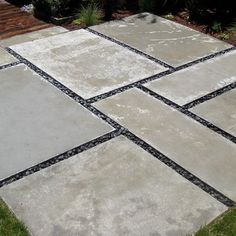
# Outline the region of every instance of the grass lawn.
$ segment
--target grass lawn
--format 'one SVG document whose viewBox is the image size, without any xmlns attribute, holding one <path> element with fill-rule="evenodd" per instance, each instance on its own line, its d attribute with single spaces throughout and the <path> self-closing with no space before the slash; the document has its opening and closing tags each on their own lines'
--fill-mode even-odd
<svg viewBox="0 0 236 236">
<path fill-rule="evenodd" d="M 236 207 L 229 209 L 228 211 L 219 217 L 214 220 L 213 222 L 199 230 L 196 234 L 196 236 L 236 236 Z"/>
<path fill-rule="evenodd" d="M 0 236 L 26 236 L 30 235 L 28 234 L 25 226 L 20 222 L 16 219 L 16 218 L 7 207 L 0 197 Z"/>
</svg>

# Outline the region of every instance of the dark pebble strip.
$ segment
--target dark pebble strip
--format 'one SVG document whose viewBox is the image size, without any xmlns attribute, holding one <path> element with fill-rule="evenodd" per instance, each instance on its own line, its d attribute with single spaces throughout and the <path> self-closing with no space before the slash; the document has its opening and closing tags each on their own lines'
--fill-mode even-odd
<svg viewBox="0 0 236 236">
<path fill-rule="evenodd" d="M 174 69 L 175 68 L 171 66 L 164 62 L 149 55 L 137 49 L 130 46 L 115 39 L 98 32 L 92 29 L 88 28 L 86 28 L 87 31 L 108 40 L 121 46 L 128 49 L 129 50 L 138 54 L 145 57 L 146 58 L 162 66 L 170 69 Z"/>
<path fill-rule="evenodd" d="M 18 61 L 4 65 L 0 66 L 0 70 L 4 69 L 15 66 L 21 63 L 20 61 Z"/>
<path fill-rule="evenodd" d="M 72 149 L 56 156 L 49 159 L 25 170 L 11 176 L 5 179 L 0 181 L 0 188 L 13 182 L 27 176 L 37 172 L 50 166 L 67 159 L 73 156 L 83 152 L 94 147 L 98 145 L 106 142 L 122 134 L 122 130 L 115 130 L 113 131 L 108 133 L 104 135 L 99 137 L 79 146 Z"/>
<path fill-rule="evenodd" d="M 129 131 L 125 131 L 123 135 L 127 137 L 128 139 L 132 141 L 146 151 L 166 165 L 171 168 L 176 172 L 195 185 L 200 188 L 204 191 L 209 194 L 214 198 L 228 207 L 231 207 L 235 205 L 234 201 L 233 201 L 203 181 L 173 161 L 157 150 L 130 132 Z"/>
<path fill-rule="evenodd" d="M 236 50 L 236 46 L 233 46 L 231 47 L 215 53 L 213 53 L 209 55 L 195 60 L 187 63 L 180 66 L 174 67 L 164 62 L 145 53 L 122 42 L 120 42 L 120 41 L 110 37 L 99 32 L 90 28 L 86 28 L 86 30 L 94 34 L 111 41 L 132 51 L 140 55 L 142 55 L 151 60 L 163 66 L 172 70 L 178 71 L 191 66 L 205 61 L 222 55 L 231 51 Z"/>
<path fill-rule="evenodd" d="M 209 100 L 221 95 L 224 93 L 225 93 L 236 88 L 236 82 L 234 82 L 226 86 L 215 91 L 205 95 L 193 101 L 182 106 L 185 109 L 189 109 L 202 103 Z"/>
<path fill-rule="evenodd" d="M 230 134 L 223 130 L 206 120 L 200 117 L 186 109 L 177 104 L 162 96 L 145 87 L 141 85 L 137 87 L 144 92 L 152 96 L 168 105 L 184 114 L 198 122 L 215 132 L 219 134 L 230 141 L 234 143 L 236 143 L 236 137 Z"/>
</svg>

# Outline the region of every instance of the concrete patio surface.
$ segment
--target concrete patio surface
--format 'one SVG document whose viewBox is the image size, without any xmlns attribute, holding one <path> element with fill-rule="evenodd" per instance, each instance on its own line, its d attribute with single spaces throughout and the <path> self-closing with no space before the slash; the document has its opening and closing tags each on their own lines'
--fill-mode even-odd
<svg viewBox="0 0 236 236">
<path fill-rule="evenodd" d="M 145 13 L 131 16 L 119 21 L 113 21 L 103 24 L 90 27 L 94 30 L 125 43 L 143 52 L 161 60 L 175 67 L 189 62 L 230 47 L 230 45 L 184 26 L 149 13 Z"/>
<path fill-rule="evenodd" d="M 24 222 L 32 235 L 40 236 L 53 235 L 85 236 L 90 235 L 126 235 L 185 236 L 193 233 L 235 204 L 236 198 L 236 144 L 236 113 L 235 95 L 236 79 L 236 48 L 230 45 L 162 18 L 144 13 L 121 20 L 107 23 L 85 29 L 69 32 L 59 27 L 54 27 L 41 31 L 10 38 L 0 42 L 0 140 L 0 195 L 18 218 Z"/>
<path fill-rule="evenodd" d="M 122 86 L 156 74 L 167 69 L 141 56 L 129 51 L 118 45 L 84 30 L 79 30 L 46 38 L 23 44 L 12 46 L 11 48 L 25 58 L 49 74 L 84 98 L 89 98 Z"/>
<path fill-rule="evenodd" d="M 0 190 L 1 195 L 12 208 L 17 216 L 23 219 L 33 234 L 42 236 L 61 235 L 150 235 L 185 235 L 204 225 L 210 219 L 228 209 L 204 192 L 183 178 L 130 141 L 123 137 L 119 137 L 71 158 L 12 184 Z"/>
</svg>

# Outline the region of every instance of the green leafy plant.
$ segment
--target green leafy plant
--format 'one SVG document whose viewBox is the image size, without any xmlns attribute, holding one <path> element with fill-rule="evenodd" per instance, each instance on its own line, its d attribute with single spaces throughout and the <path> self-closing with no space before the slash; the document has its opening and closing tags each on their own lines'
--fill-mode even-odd
<svg viewBox="0 0 236 236">
<path fill-rule="evenodd" d="M 138 2 L 140 10 L 143 11 L 153 11 L 155 8 L 155 0 L 139 0 Z"/>
<path fill-rule="evenodd" d="M 221 39 L 224 40 L 228 40 L 230 37 L 230 35 L 226 33 L 221 33 L 220 36 Z"/>
<path fill-rule="evenodd" d="M 234 20 L 230 25 L 228 28 L 229 31 L 233 33 L 236 33 L 236 21 Z"/>
<path fill-rule="evenodd" d="M 217 33 L 222 31 L 222 23 L 220 22 L 214 21 L 213 23 L 209 25 L 208 30 L 209 32 L 213 33 Z"/>
<path fill-rule="evenodd" d="M 84 7 L 82 6 L 80 13 L 80 18 L 74 21 L 74 23 L 81 24 L 85 24 L 83 25 L 89 26 L 94 25 L 98 23 L 101 16 L 101 13 L 96 3 L 91 3 Z"/>
</svg>

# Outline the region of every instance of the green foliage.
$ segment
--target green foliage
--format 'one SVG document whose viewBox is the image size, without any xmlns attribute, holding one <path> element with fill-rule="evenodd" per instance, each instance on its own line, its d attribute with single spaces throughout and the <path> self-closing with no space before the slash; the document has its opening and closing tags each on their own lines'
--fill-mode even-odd
<svg viewBox="0 0 236 236">
<path fill-rule="evenodd" d="M 100 16 L 101 18 L 101 13 L 96 3 L 91 3 L 84 7 L 82 6 L 80 13 L 80 18 L 77 20 L 77 23 L 83 24 L 87 26 L 89 26 L 94 25 L 98 23 Z M 75 22 L 76 24 L 76 21 L 74 21 Z"/>
<path fill-rule="evenodd" d="M 221 22 L 213 21 L 213 22 L 210 26 L 209 24 L 209 28 L 208 31 L 212 33 L 217 33 L 222 31 L 222 26 Z"/>
<path fill-rule="evenodd" d="M 234 20 L 230 25 L 228 28 L 229 31 L 233 33 L 236 33 L 236 21 Z"/>
<path fill-rule="evenodd" d="M 219 218 L 207 226 L 204 227 L 199 230 L 195 235 L 196 236 L 235 236 L 236 234 L 236 208 L 232 208 Z"/>
<path fill-rule="evenodd" d="M 228 40 L 230 37 L 230 35 L 226 33 L 221 33 L 220 36 L 221 39 L 224 40 Z"/>
<path fill-rule="evenodd" d="M 27 236 L 29 235 L 26 230 L 25 226 L 15 218 L 15 217 L 9 210 L 2 200 L 0 198 L 0 235 L 3 236 Z"/>
<path fill-rule="evenodd" d="M 155 8 L 155 0 L 138 0 L 139 7 L 141 11 L 153 11 Z"/>
</svg>

